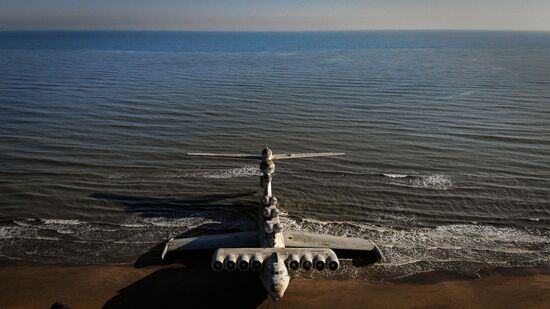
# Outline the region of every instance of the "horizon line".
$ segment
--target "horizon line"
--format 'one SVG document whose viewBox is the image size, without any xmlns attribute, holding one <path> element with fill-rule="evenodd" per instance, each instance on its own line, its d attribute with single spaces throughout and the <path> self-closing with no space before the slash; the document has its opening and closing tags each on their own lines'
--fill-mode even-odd
<svg viewBox="0 0 550 309">
<path fill-rule="evenodd" d="M 411 32 L 418 31 L 449 32 L 529 32 L 550 32 L 550 29 L 469 29 L 459 28 L 437 29 L 426 28 L 410 29 L 389 28 L 373 29 L 329 29 L 307 30 L 223 30 L 179 29 L 106 29 L 92 29 L 86 28 L 64 29 L 63 28 L 57 29 L 54 28 L 50 29 L 0 29 L 0 32 L 193 32 L 212 33 L 216 32 L 239 33 L 279 33 L 328 32 L 390 32 L 394 31 Z"/>
</svg>

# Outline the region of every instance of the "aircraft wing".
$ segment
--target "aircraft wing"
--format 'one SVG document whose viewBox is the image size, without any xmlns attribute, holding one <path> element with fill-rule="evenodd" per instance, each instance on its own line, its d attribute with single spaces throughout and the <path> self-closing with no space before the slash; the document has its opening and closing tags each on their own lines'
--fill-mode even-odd
<svg viewBox="0 0 550 309">
<path fill-rule="evenodd" d="M 258 233 L 254 231 L 255 232 L 243 232 L 202 236 L 196 237 L 175 239 L 173 238 L 167 242 L 162 253 L 162 257 L 163 259 L 168 252 L 176 251 L 199 250 L 207 250 L 211 249 L 214 250 L 220 248 L 233 248 L 254 247 L 258 245 Z"/>
<path fill-rule="evenodd" d="M 323 255 L 327 257 L 330 256 L 336 258 L 336 254 L 331 249 L 327 248 L 271 248 L 267 247 L 261 248 L 256 247 L 254 248 L 221 248 L 215 251 L 214 256 L 214 260 L 218 256 L 225 256 L 233 254 L 238 256 L 241 255 L 258 256 L 265 260 L 270 257 L 273 253 L 277 253 L 285 260 L 292 255 L 296 255 L 299 257 L 309 254 L 312 258 L 313 257 L 318 254 Z"/>
<path fill-rule="evenodd" d="M 328 248 L 332 249 L 337 253 L 339 257 L 348 258 L 361 258 L 367 260 L 371 260 L 375 261 L 382 260 L 383 256 L 377 246 L 371 241 L 363 238 L 347 237 L 343 237 L 295 231 L 284 231 L 284 238 L 285 246 L 291 248 Z"/>
</svg>

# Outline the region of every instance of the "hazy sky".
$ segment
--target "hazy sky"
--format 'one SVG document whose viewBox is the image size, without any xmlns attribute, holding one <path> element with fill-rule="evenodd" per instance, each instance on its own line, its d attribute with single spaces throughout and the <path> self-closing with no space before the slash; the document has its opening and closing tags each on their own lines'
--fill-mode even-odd
<svg viewBox="0 0 550 309">
<path fill-rule="evenodd" d="M 550 0 L 374 0 L 370 1 L 350 0 L 278 0 L 274 1 L 254 0 L 224 0 L 220 1 L 202 0 L 159 0 L 153 1 L 135 0 L 0 0 L 0 30 L 27 29 L 130 29 L 205 30 L 320 30 L 417 29 L 479 29 L 502 30 L 550 30 Z"/>
</svg>

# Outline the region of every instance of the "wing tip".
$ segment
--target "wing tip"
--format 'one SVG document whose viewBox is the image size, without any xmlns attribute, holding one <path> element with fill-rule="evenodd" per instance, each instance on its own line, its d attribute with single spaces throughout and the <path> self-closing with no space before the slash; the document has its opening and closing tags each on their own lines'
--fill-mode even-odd
<svg viewBox="0 0 550 309">
<path fill-rule="evenodd" d="M 385 257 L 382 252 L 377 245 L 373 242 L 374 248 L 374 252 L 375 250 L 378 256 L 378 261 L 381 262 L 385 262 Z"/>
<path fill-rule="evenodd" d="M 175 239 L 173 238 L 172 238 L 168 240 L 165 245 L 161 255 L 161 259 L 164 260 L 166 255 L 168 251 L 169 244 Z"/>
</svg>

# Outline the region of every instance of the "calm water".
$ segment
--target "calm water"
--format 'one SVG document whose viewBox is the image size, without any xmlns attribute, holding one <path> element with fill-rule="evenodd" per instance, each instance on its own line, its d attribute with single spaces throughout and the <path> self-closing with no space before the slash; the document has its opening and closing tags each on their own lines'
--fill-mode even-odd
<svg viewBox="0 0 550 309">
<path fill-rule="evenodd" d="M 194 151 L 258 153 L 267 143 L 277 152 L 342 151 L 348 156 L 280 162 L 274 180 L 274 191 L 286 213 L 283 221 L 286 228 L 368 238 L 377 242 L 388 260 L 368 270 L 394 277 L 439 268 L 468 274 L 487 266 L 550 266 L 550 33 L 475 32 L 202 33 L 158 32 L 0 32 L 0 255 L 10 259 L 56 263 L 108 263 L 131 262 L 160 242 L 174 236 L 254 229 L 254 213 L 259 197 L 259 173 L 255 161 L 190 159 L 183 153 Z M 361 276 L 363 270 L 347 269 L 348 275 Z"/>
</svg>

